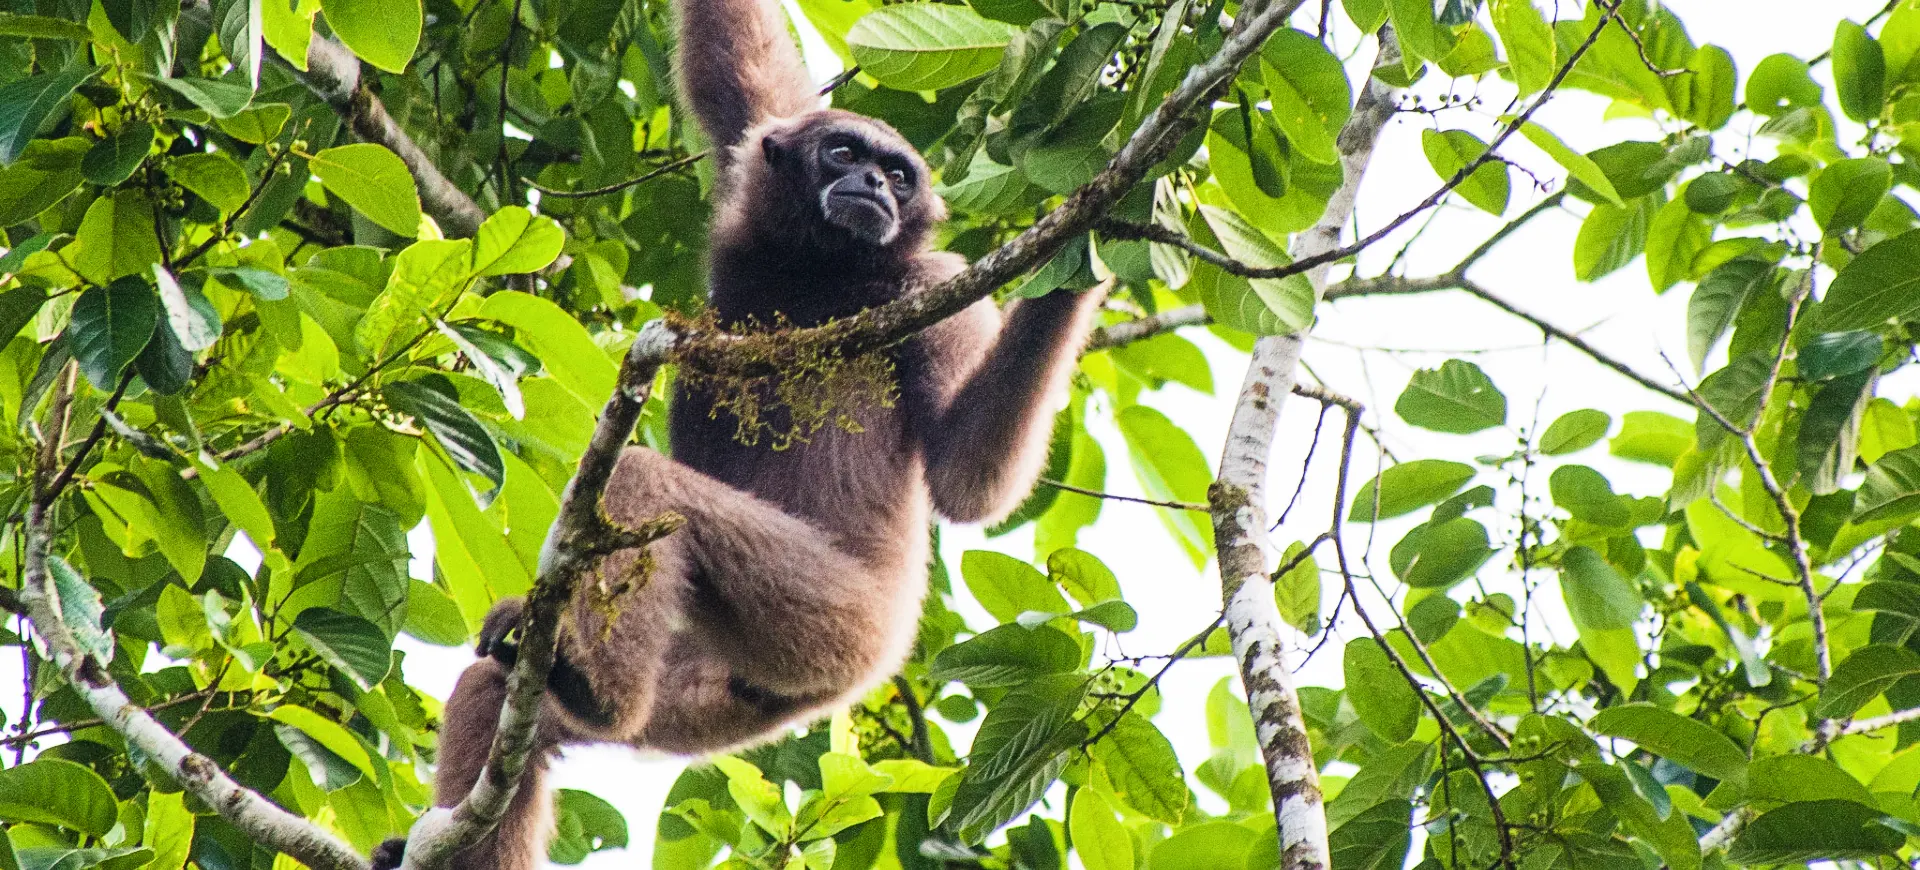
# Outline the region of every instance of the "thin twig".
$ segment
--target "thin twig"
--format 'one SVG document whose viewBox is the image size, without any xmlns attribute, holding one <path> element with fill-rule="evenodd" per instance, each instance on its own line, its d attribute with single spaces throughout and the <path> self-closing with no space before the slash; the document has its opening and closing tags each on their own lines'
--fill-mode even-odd
<svg viewBox="0 0 1920 870">
<path fill-rule="evenodd" d="M 1041 476 L 1036 482 L 1059 490 L 1101 499 L 1140 504 L 1167 509 L 1200 512 L 1205 512 L 1210 509 L 1204 504 L 1180 501 L 1162 501 L 1104 492 L 1099 490 L 1084 488 Z"/>
</svg>

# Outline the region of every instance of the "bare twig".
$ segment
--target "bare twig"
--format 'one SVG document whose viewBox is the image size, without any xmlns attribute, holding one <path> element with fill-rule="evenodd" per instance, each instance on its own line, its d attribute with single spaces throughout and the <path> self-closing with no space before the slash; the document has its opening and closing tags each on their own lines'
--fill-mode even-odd
<svg viewBox="0 0 1920 870">
<path fill-rule="evenodd" d="M 1076 486 L 1042 476 L 1035 482 L 1055 489 L 1101 499 L 1146 505 L 1168 509 L 1201 512 L 1206 512 L 1210 509 L 1204 504 L 1179 501 L 1162 501 L 1116 494 Z"/>
</svg>

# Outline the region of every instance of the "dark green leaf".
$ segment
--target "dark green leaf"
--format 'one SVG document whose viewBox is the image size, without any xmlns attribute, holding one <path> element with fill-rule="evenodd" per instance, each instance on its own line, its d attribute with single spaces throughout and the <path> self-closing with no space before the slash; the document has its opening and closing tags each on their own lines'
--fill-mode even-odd
<svg viewBox="0 0 1920 870">
<path fill-rule="evenodd" d="M 1909 447 L 1887 453 L 1871 466 L 1855 500 L 1854 523 L 1904 520 L 1920 514 L 1920 447 Z"/>
<path fill-rule="evenodd" d="M 99 592 L 64 559 L 56 555 L 49 555 L 47 559 L 48 571 L 58 595 L 61 614 L 80 649 L 103 665 L 112 660 L 114 653 L 114 642 L 111 634 L 102 627 L 103 608 Z"/>
<path fill-rule="evenodd" d="M 1376 641 L 1370 637 L 1363 637 L 1349 642 L 1345 648 L 1343 664 L 1347 698 L 1364 724 L 1380 738 L 1393 743 L 1405 742 L 1413 735 L 1420 716 L 1420 702 L 1415 692 Z"/>
<path fill-rule="evenodd" d="M 1447 588 L 1473 575 L 1492 555 L 1485 527 L 1473 519 L 1458 517 L 1417 527 L 1395 544 L 1390 554 L 1390 562 L 1395 575 L 1415 588 Z"/>
<path fill-rule="evenodd" d="M 1730 863 L 1753 865 L 1778 865 L 1847 860 L 1870 861 L 1894 854 L 1907 841 L 1904 834 L 1888 826 L 1889 817 L 1873 808 L 1845 800 L 1823 800 L 1788 804 L 1766 812 L 1748 824 L 1725 856 Z"/>
<path fill-rule="evenodd" d="M 391 648 L 389 638 L 375 625 L 362 618 L 322 607 L 301 610 L 294 622 L 294 630 L 320 656 L 350 678 L 364 690 L 369 690 L 386 678 L 390 666 Z"/>
<path fill-rule="evenodd" d="M 159 319 L 159 306 L 154 289 L 140 278 L 127 276 L 105 287 L 90 287 L 83 292 L 73 306 L 70 324 L 67 332 L 72 351 L 81 371 L 96 388 L 108 391 L 114 388 L 122 371 L 135 359 L 150 341 Z"/>
<path fill-rule="evenodd" d="M 210 270 L 210 274 L 224 285 L 243 289 L 264 301 L 278 301 L 288 297 L 291 285 L 285 276 L 263 269 L 248 267 L 217 267 Z"/>
<path fill-rule="evenodd" d="M 406 381 L 385 385 L 381 394 L 397 409 L 413 416 L 432 434 L 461 468 L 486 477 L 496 491 L 504 481 L 505 467 L 498 448 L 491 434 L 474 415 L 463 407 L 457 399 L 421 381 Z"/>
<path fill-rule="evenodd" d="M 1411 843 L 1412 804 L 1406 800 L 1394 799 L 1377 804 L 1342 824 L 1329 835 L 1328 844 L 1333 870 L 1399 870 L 1404 866 Z"/>
<path fill-rule="evenodd" d="M 1394 405 L 1396 413 L 1411 424 L 1435 431 L 1457 434 L 1469 434 L 1504 424 L 1506 419 L 1506 398 L 1476 364 L 1458 360 L 1446 360 L 1439 369 L 1423 369 L 1416 372 Z"/>
<path fill-rule="evenodd" d="M 44 758 L 0 771 L 0 818 L 18 822 L 34 822 L 54 825 L 96 837 L 105 836 L 117 822 L 116 803 L 108 784 L 93 770 L 68 761 Z"/>
<path fill-rule="evenodd" d="M 1913 264 L 1920 261 L 1920 230 L 1914 230 L 1870 247 L 1846 265 L 1834 279 L 1818 310 L 1819 327 L 1828 331 L 1875 328 L 1889 320 L 1907 318 L 1920 311 L 1920 270 L 1913 269 Z"/>
<path fill-rule="evenodd" d="M 984 718 L 969 753 L 967 767 L 961 774 L 944 824 L 968 842 L 977 842 L 1036 803 L 1062 771 L 1070 751 L 1085 737 L 1085 725 L 1072 717 L 1087 689 L 1087 678 L 1076 673 L 1037 678 L 1009 692 Z"/>
<path fill-rule="evenodd" d="M 1903 678 L 1920 673 L 1920 655 L 1903 647 L 1874 644 L 1860 647 L 1837 666 L 1822 692 L 1816 713 L 1823 718 L 1844 718 L 1850 716 Z"/>
<path fill-rule="evenodd" d="M 134 361 L 134 368 L 144 382 L 157 393 L 168 396 L 177 394 L 190 386 L 195 360 L 194 355 L 182 346 L 172 330 L 162 324 L 156 326 L 149 341 Z"/>
<path fill-rule="evenodd" d="M 1584 409 L 1567 413 L 1556 419 L 1539 438 L 1539 450 L 1546 455 L 1564 455 L 1580 451 L 1604 438 L 1610 430 L 1612 421 L 1609 415 L 1602 411 L 1591 409 Z"/>
<path fill-rule="evenodd" d="M 0 167 L 10 166 L 24 153 L 28 141 L 47 125 L 57 112 L 66 108 L 68 97 L 81 85 L 93 77 L 97 69 L 78 67 L 59 72 L 45 73 L 21 79 L 0 87 Z"/>
<path fill-rule="evenodd" d="M 1385 469 L 1379 477 L 1363 484 L 1353 498 L 1347 518 L 1348 522 L 1368 522 L 1405 515 L 1419 508 L 1439 502 L 1458 492 L 1476 473 L 1472 466 L 1443 460 L 1426 459 L 1404 462 Z"/>
<path fill-rule="evenodd" d="M 155 138 L 155 128 L 143 121 L 135 121 L 116 134 L 97 143 L 89 150 L 81 165 L 82 171 L 88 182 L 104 187 L 115 186 L 128 179 L 146 158 Z"/>
<path fill-rule="evenodd" d="M 1851 374 L 1838 377 L 1820 386 L 1809 403 L 1801 421 L 1798 464 L 1802 483 L 1816 496 L 1830 495 L 1840 490 L 1843 477 L 1853 473 L 1858 454 L 1857 449 L 1862 418 L 1867 404 L 1872 399 L 1876 370 L 1862 369 Z"/>
<path fill-rule="evenodd" d="M 1636 703 L 1603 710 L 1589 722 L 1589 727 L 1597 734 L 1629 740 L 1646 750 L 1702 774 L 1722 780 L 1742 781 L 1746 775 L 1747 759 L 1744 752 L 1726 736 L 1705 723 L 1650 705 Z"/>
<path fill-rule="evenodd" d="M 940 651 L 934 658 L 929 677 L 937 682 L 956 681 L 979 687 L 1015 686 L 1037 676 L 1074 672 L 1079 668 L 1083 658 L 1079 644 L 1064 632 L 1045 625 L 1030 629 L 1015 625 L 1003 625 Z"/>
<path fill-rule="evenodd" d="M 1837 25 L 1832 52 L 1832 62 L 1838 99 L 1844 113 L 1854 121 L 1865 123 L 1878 119 L 1884 106 L 1886 90 L 1886 66 L 1882 46 L 1861 26 L 1849 20 L 1843 20 Z"/>
</svg>

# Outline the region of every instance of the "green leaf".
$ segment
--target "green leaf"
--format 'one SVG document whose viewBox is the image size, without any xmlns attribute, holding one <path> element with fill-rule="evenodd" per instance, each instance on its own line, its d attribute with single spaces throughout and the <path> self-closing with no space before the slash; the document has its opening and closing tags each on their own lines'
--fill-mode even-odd
<svg viewBox="0 0 1920 870">
<path fill-rule="evenodd" d="M 1623 207 L 1624 203 L 1607 176 L 1592 159 L 1572 149 L 1556 136 L 1537 124 L 1527 121 L 1521 127 L 1521 133 L 1579 181 L 1597 193 L 1615 207 Z"/>
<path fill-rule="evenodd" d="M 1477 521 L 1461 516 L 1442 521 L 1429 523 L 1414 529 L 1398 541 L 1390 552 L 1390 564 L 1394 573 L 1410 586 L 1436 589 L 1449 587 L 1473 575 L 1492 555 L 1485 527 Z"/>
<path fill-rule="evenodd" d="M 82 651 L 103 665 L 111 661 L 114 654 L 114 642 L 111 634 L 102 627 L 103 608 L 98 590 L 83 577 L 62 558 L 56 555 L 48 555 L 47 560 L 49 572 L 59 597 L 60 610 L 76 643 Z"/>
<path fill-rule="evenodd" d="M 1743 751 L 1726 736 L 1705 723 L 1648 704 L 1634 703 L 1601 711 L 1589 723 L 1589 728 L 1597 734 L 1629 740 L 1644 749 L 1694 771 L 1716 779 L 1744 782 L 1748 762 Z"/>
<path fill-rule="evenodd" d="M 191 153 L 167 161 L 167 173 L 174 181 L 229 215 L 238 211 L 247 201 L 250 190 L 245 172 L 226 153 Z"/>
<path fill-rule="evenodd" d="M 134 361 L 134 368 L 144 382 L 155 392 L 164 396 L 172 396 L 186 389 L 191 383 L 195 358 L 193 354 L 182 346 L 172 330 L 162 325 L 157 325 L 151 339 Z"/>
<path fill-rule="evenodd" d="M 1477 474 L 1472 466 L 1449 461 L 1428 459 L 1405 462 L 1386 468 L 1379 477 L 1363 484 L 1353 498 L 1347 518 L 1348 522 L 1369 522 L 1405 515 L 1421 507 L 1437 503 L 1456 493 Z M 1378 494 L 1378 503 L 1376 516 L 1376 485 Z"/>
<path fill-rule="evenodd" d="M 1438 369 L 1417 370 L 1395 404 L 1395 412 L 1410 424 L 1435 431 L 1456 434 L 1470 434 L 1504 424 L 1506 419 L 1506 398 L 1476 364 L 1450 358 Z"/>
<path fill-rule="evenodd" d="M 1340 60 L 1313 36 L 1293 29 L 1282 29 L 1275 32 L 1261 49 L 1263 77 L 1271 102 L 1271 116 L 1286 134 L 1290 143 L 1308 159 L 1321 163 L 1331 163 L 1340 159 L 1335 139 L 1351 112 L 1351 88 Z"/>
<path fill-rule="evenodd" d="M 1439 131 L 1428 129 L 1422 131 L 1422 147 L 1429 164 L 1442 180 L 1450 180 L 1487 151 L 1486 143 L 1472 134 L 1462 130 Z M 1470 203 L 1491 214 L 1500 215 L 1506 210 L 1510 195 L 1510 178 L 1507 164 L 1498 160 L 1490 160 L 1479 166 L 1456 187 L 1455 191 Z"/>
<path fill-rule="evenodd" d="M 325 149 L 314 156 L 309 163 L 312 171 L 326 189 L 343 200 L 374 222 L 401 236 L 411 238 L 418 234 L 421 211 L 412 176 L 401 159 L 379 144 L 359 143 Z"/>
<path fill-rule="evenodd" d="M 273 561 L 277 534 L 272 519 L 258 493 L 235 469 L 227 465 L 215 466 L 208 464 L 204 458 L 195 455 L 192 460 L 213 502 L 239 530 L 246 534 L 256 547 L 266 553 L 269 561 Z"/>
<path fill-rule="evenodd" d="M 1721 129 L 1733 116 L 1736 104 L 1737 71 L 1730 52 L 1718 46 L 1706 45 L 1696 49 L 1687 64 L 1688 75 L 1677 78 L 1685 88 L 1683 117 L 1704 130 L 1712 131 Z"/>
<path fill-rule="evenodd" d="M 551 264 L 560 253 L 566 235 L 557 222 L 545 216 L 537 216 L 518 206 L 507 206 L 486 219 L 476 232 L 471 270 L 474 275 L 486 276 L 535 272 Z"/>
<path fill-rule="evenodd" d="M 39 39 L 60 39 L 82 42 L 92 41 L 92 34 L 83 24 L 61 18 L 8 12 L 0 12 L 0 36 L 21 37 Z"/>
<path fill-rule="evenodd" d="M 287 277 L 264 269 L 245 267 L 216 267 L 209 270 L 211 276 L 227 286 L 245 290 L 261 300 L 271 302 L 287 298 L 291 288 Z"/>
<path fill-rule="evenodd" d="M 1151 721 L 1136 712 L 1129 712 L 1119 718 L 1112 729 L 1092 747 L 1092 753 L 1105 769 L 1116 796 L 1137 812 L 1168 825 L 1180 825 L 1190 807 L 1191 793 L 1171 742 Z"/>
<path fill-rule="evenodd" d="M 155 230 L 154 211 L 148 198 L 139 190 L 128 189 L 98 198 L 89 206 L 77 232 L 74 252 L 70 254 L 72 267 L 93 283 L 105 284 L 122 276 L 148 275 L 150 265 L 161 261 L 161 252 Z"/>
<path fill-rule="evenodd" d="M 624 816 L 608 802 L 587 792 L 573 789 L 558 789 L 555 794 L 555 834 L 548 846 L 548 858 L 556 863 L 571 865 L 580 863 L 590 854 L 605 850 L 626 847 L 629 841 L 628 825 Z"/>
<path fill-rule="evenodd" d="M 1248 827 L 1225 821 L 1208 821 L 1182 829 L 1155 845 L 1148 862 L 1148 870 L 1220 870 L 1226 868 L 1279 866 L 1270 862 L 1249 861 L 1257 835 Z"/>
<path fill-rule="evenodd" d="M 68 97 L 97 72 L 97 68 L 77 67 L 60 72 L 46 73 L 21 79 L 0 87 L 0 167 L 9 166 L 22 156 L 30 140 L 51 121 L 56 113 L 66 108 Z"/>
<path fill-rule="evenodd" d="M 1648 227 L 1645 245 L 1646 263 L 1649 279 L 1656 292 L 1663 292 L 1678 283 L 1692 277 L 1694 261 L 1699 253 L 1711 244 L 1713 231 L 1708 222 L 1697 216 L 1684 201 L 1676 200 L 1665 204 L 1656 211 Z"/>
<path fill-rule="evenodd" d="M 457 605 L 448 594 L 432 584 L 410 578 L 406 621 L 403 628 L 407 633 L 424 642 L 440 646 L 462 646 L 469 640 L 468 627 Z"/>
<path fill-rule="evenodd" d="M 1920 447 L 1909 447 L 1887 453 L 1871 466 L 1855 500 L 1854 523 L 1904 521 L 1920 514 Z"/>
<path fill-rule="evenodd" d="M 1543 454 L 1553 456 L 1570 454 L 1585 449 L 1606 437 L 1611 427 L 1611 417 L 1604 412 L 1592 409 L 1582 409 L 1562 415 L 1551 424 L 1540 437 L 1538 447 Z"/>
<path fill-rule="evenodd" d="M 1798 464 L 1802 483 L 1816 496 L 1831 495 L 1839 491 L 1844 477 L 1852 473 L 1858 457 L 1857 448 L 1862 420 L 1867 404 L 1872 399 L 1877 372 L 1863 369 L 1820 385 L 1808 405 L 1801 421 L 1798 446 Z"/>
<path fill-rule="evenodd" d="M 1117 423 L 1127 443 L 1133 469 L 1145 492 L 1153 499 L 1205 503 L 1213 475 L 1210 468 L 1191 435 L 1158 411 L 1142 404 L 1123 409 L 1117 416 Z M 1204 513 L 1157 507 L 1156 512 L 1197 562 L 1211 552 L 1212 534 Z"/>
<path fill-rule="evenodd" d="M 1002 625 L 939 652 L 934 659 L 928 677 L 936 682 L 958 681 L 977 687 L 1015 686 L 1037 676 L 1074 672 L 1080 667 L 1083 657 L 1079 643 L 1063 631 L 1044 625 L 1031 629 L 1016 625 Z"/>
<path fill-rule="evenodd" d="M 391 646 L 389 638 L 376 626 L 362 618 L 326 608 L 316 607 L 301 611 L 293 623 L 294 631 L 322 658 L 353 680 L 363 690 L 370 690 L 386 678 L 390 668 Z"/>
<path fill-rule="evenodd" d="M 247 110 L 228 118 L 216 120 L 216 126 L 224 133 L 248 144 L 263 144 L 277 138 L 291 116 L 291 107 L 283 102 L 249 106 Z"/>
<path fill-rule="evenodd" d="M 963 554 L 961 564 L 962 575 L 970 592 L 993 617 L 1003 623 L 1012 623 L 1022 612 L 1033 611 L 1062 614 L 1072 609 L 1047 577 L 1025 562 L 1005 554 L 983 550 L 969 550 Z"/>
<path fill-rule="evenodd" d="M 1920 655 L 1906 648 L 1881 644 L 1869 644 L 1856 650 L 1837 666 L 1822 692 L 1815 713 L 1823 718 L 1845 718 L 1850 716 L 1903 678 L 1920 673 Z"/>
<path fill-rule="evenodd" d="M 377 778 L 372 761 L 364 745 L 345 727 L 313 710 L 290 704 L 282 704 L 267 714 L 267 718 L 292 728 L 309 738 L 369 779 Z"/>
<path fill-rule="evenodd" d="M 1378 643 L 1371 636 L 1349 641 L 1345 648 L 1343 666 L 1347 698 L 1362 721 L 1377 736 L 1392 743 L 1400 743 L 1412 738 L 1420 717 L 1420 702 L 1415 692 Z"/>
<path fill-rule="evenodd" d="M 1804 340 L 1795 360 L 1801 378 L 1812 381 L 1819 381 L 1856 373 L 1877 366 L 1884 352 L 1883 341 L 1877 333 L 1864 331 L 1818 333 Z"/>
<path fill-rule="evenodd" d="M 87 139 L 79 137 L 68 137 L 60 140 L 32 140 L 12 166 L 0 168 L 0 226 L 10 226 L 26 221 L 71 193 L 84 180 L 80 164 L 91 146 Z"/>
<path fill-rule="evenodd" d="M 263 2 L 286 2 L 286 0 L 218 0 L 214 3 L 213 18 L 219 45 L 235 69 L 245 77 L 249 91 L 258 90 L 262 57 Z"/>
<path fill-rule="evenodd" d="M 1729 863 L 1745 865 L 1781 865 L 1828 861 L 1870 861 L 1895 854 L 1904 844 L 1907 836 L 1889 825 L 1893 820 L 1875 808 L 1844 800 L 1823 800 L 1786 804 L 1762 814 L 1744 828 L 1725 856 Z"/>
<path fill-rule="evenodd" d="M 142 844 L 153 850 L 155 857 L 145 870 L 183 870 L 191 850 L 196 817 L 185 805 L 185 792 L 166 793 L 152 788 L 147 796 Z"/>
<path fill-rule="evenodd" d="M 1080 789 L 1075 795 L 1068 817 L 1068 829 L 1084 870 L 1134 870 L 1135 865 L 1132 839 L 1126 829 L 1115 816 L 1112 809 L 1095 789 Z"/>
<path fill-rule="evenodd" d="M 354 329 L 355 338 L 374 358 L 382 358 L 433 327 L 434 317 L 448 307 L 469 283 L 468 267 L 472 240 L 427 239 L 410 244 L 397 256 L 386 284 Z"/>
<path fill-rule="evenodd" d="M 1590 282 L 1623 268 L 1646 250 L 1655 198 L 1650 197 L 1636 200 L 1625 208 L 1602 204 L 1594 207 L 1582 224 L 1573 248 L 1574 276 L 1581 281 Z"/>
<path fill-rule="evenodd" d="M 1122 592 L 1114 574 L 1098 557 L 1078 549 L 1068 547 L 1055 550 L 1047 556 L 1048 579 L 1060 586 L 1083 607 L 1091 607 L 1102 602 L 1122 598 Z"/>
<path fill-rule="evenodd" d="M 36 317 L 47 299 L 46 291 L 33 287 L 18 287 L 0 294 L 0 347 L 18 335 L 24 327 Z"/>
<path fill-rule="evenodd" d="M 1860 25 L 1850 20 L 1843 20 L 1837 25 L 1832 52 L 1832 62 L 1838 99 L 1844 113 L 1854 121 L 1865 123 L 1878 119 L 1884 106 L 1886 93 L 1886 63 L 1881 45 Z"/>
<path fill-rule="evenodd" d="M 1763 115 L 1777 115 L 1795 107 L 1819 106 L 1824 90 L 1812 79 L 1806 62 L 1787 54 L 1774 54 L 1762 60 L 1749 77 L 1746 92 L 1746 101 L 1749 109 Z"/>
<path fill-rule="evenodd" d="M 862 17 L 847 33 L 846 42 L 856 62 L 868 74 L 889 87 L 905 91 L 936 90 L 960 84 L 992 70 L 1018 29 L 1006 23 L 985 19 L 968 7 L 933 3 L 907 3 L 878 8 Z"/>
<path fill-rule="evenodd" d="M 505 468 L 498 446 L 485 426 L 453 396 L 431 386 L 424 381 L 416 380 L 388 384 L 381 389 L 382 396 L 396 409 L 413 416 L 431 433 L 460 467 L 487 478 L 495 491 L 504 483 Z"/>
<path fill-rule="evenodd" d="M 1405 65 L 1410 72 L 1418 68 L 1419 62 L 1424 60 L 1437 61 L 1446 56 L 1452 48 L 1450 33 L 1439 26 L 1435 17 L 1434 4 L 1428 0 L 1388 0 L 1388 7 L 1393 25 L 1406 54 Z"/>
<path fill-rule="evenodd" d="M 151 339 L 160 316 L 155 291 L 139 278 L 129 276 L 120 279 L 105 287 L 93 286 L 84 290 L 74 304 L 67 332 L 69 344 L 81 371 L 96 388 L 110 391 L 114 389 L 122 372 L 139 354 Z"/>
<path fill-rule="evenodd" d="M 1036 803 L 1057 778 L 1071 752 L 1086 735 L 1086 725 L 1072 717 L 1088 689 L 1088 678 L 1077 674 L 1064 674 L 1035 679 L 1009 692 L 984 718 L 968 755 L 968 766 L 961 774 L 943 825 L 970 842 L 977 842 Z"/>
<path fill-rule="evenodd" d="M 1362 33 L 1375 33 L 1387 20 L 1389 14 L 1386 5 L 1387 0 L 1342 0 L 1341 5 L 1349 18 Z"/>
<path fill-rule="evenodd" d="M 588 406 L 598 408 L 614 390 L 618 368 L 599 347 L 578 320 L 550 300 L 515 291 L 494 292 L 483 304 L 477 315 L 514 327 L 518 340 L 535 354 L 550 374 L 572 395 Z"/>
<path fill-rule="evenodd" d="M 1827 236 L 1837 235 L 1860 225 L 1880 202 L 1892 185 L 1892 168 L 1883 158 L 1868 157 L 1836 161 L 1829 165 L 1813 178 L 1808 203 L 1815 220 Z"/>
<path fill-rule="evenodd" d="M 404 72 L 420 41 L 423 27 L 422 0 L 320 0 L 321 10 L 333 31 L 354 53 L 376 67 L 392 73 Z M 410 227 L 403 235 L 411 236 L 413 231 Z"/>
<path fill-rule="evenodd" d="M 1613 492 L 1610 482 L 1595 470 L 1584 465 L 1567 465 L 1554 470 L 1549 480 L 1550 492 L 1555 504 L 1567 510 L 1576 519 L 1602 526 L 1626 526 L 1632 518 L 1627 505 Z"/>
<path fill-rule="evenodd" d="M 1303 274 L 1280 279 L 1245 279 L 1209 264 L 1195 263 L 1194 274 L 1202 302 L 1209 314 L 1221 324 L 1258 335 L 1293 334 L 1309 326 L 1317 295 Z M 1204 204 L 1191 227 L 1200 243 L 1212 245 L 1247 265 L 1264 268 L 1283 266 L 1293 262 L 1283 249 L 1237 213 Z"/>
<path fill-rule="evenodd" d="M 1745 800 L 1752 802 L 1774 801 L 1782 803 L 1822 800 L 1848 800 L 1872 806 L 1875 800 L 1868 788 L 1833 762 L 1817 755 L 1787 754 L 1757 757 L 1751 764 Z"/>
<path fill-rule="evenodd" d="M 1361 812 L 1335 829 L 1327 839 L 1333 870 L 1398 870 L 1404 866 L 1411 843 L 1413 805 L 1404 799 L 1392 799 L 1377 804 Z"/>
<path fill-rule="evenodd" d="M 54 825 L 96 837 L 105 836 L 117 822 L 116 800 L 107 782 L 91 769 L 69 761 L 47 758 L 39 759 L 0 771 L 0 819 Z"/>
<path fill-rule="evenodd" d="M 1508 55 L 1508 71 L 1518 87 L 1520 97 L 1525 97 L 1543 90 L 1551 81 L 1558 68 L 1557 45 L 1551 28 L 1531 0 L 1493 0 L 1491 7 L 1491 21 Z"/>
<path fill-rule="evenodd" d="M 476 373 L 499 392 L 503 404 L 510 415 L 517 420 L 525 417 L 525 402 L 518 385 L 518 374 L 510 370 L 494 357 L 473 344 L 465 333 L 437 318 L 433 322 L 437 330 L 464 354 Z"/>
<path fill-rule="evenodd" d="M 213 306 L 197 288 L 183 287 L 161 264 L 151 265 L 168 328 L 185 351 L 196 352 L 210 348 L 220 338 L 222 327 L 220 316 Z"/>
<path fill-rule="evenodd" d="M 1581 631 L 1631 628 L 1641 612 L 1643 603 L 1638 591 L 1596 551 L 1584 546 L 1575 546 L 1563 554 L 1561 586 L 1573 623 Z"/>
<path fill-rule="evenodd" d="M 1689 299 L 1687 315 L 1688 351 L 1697 371 L 1703 370 L 1708 356 L 1730 328 L 1749 297 L 1769 284 L 1773 274 L 1773 267 L 1768 264 L 1751 260 L 1734 260 L 1716 269 L 1697 285 Z"/>
<path fill-rule="evenodd" d="M 1920 230 L 1913 230 L 1874 245 L 1854 258 L 1834 278 L 1818 310 L 1818 325 L 1824 332 L 1875 328 L 1890 320 L 1905 319 L 1920 311 L 1920 270 L 1913 269 L 1913 264 L 1920 261 Z"/>
<path fill-rule="evenodd" d="M 147 157 L 155 137 L 154 127 L 143 121 L 137 121 L 129 124 L 116 134 L 97 143 L 90 149 L 80 165 L 87 182 L 103 187 L 113 187 L 128 179 Z"/>
<path fill-rule="evenodd" d="M 250 105 L 254 91 L 248 86 L 225 81 L 197 78 L 174 78 L 148 77 L 149 81 L 167 88 L 216 119 L 230 118 L 244 111 Z"/>
<path fill-rule="evenodd" d="M 1322 626 L 1320 610 L 1322 585 L 1319 567 L 1312 555 L 1304 555 L 1306 547 L 1298 541 L 1288 546 L 1281 558 L 1281 566 L 1300 560 L 1294 567 L 1273 577 L 1275 603 L 1283 619 L 1290 625 L 1309 635 L 1318 634 Z"/>
</svg>

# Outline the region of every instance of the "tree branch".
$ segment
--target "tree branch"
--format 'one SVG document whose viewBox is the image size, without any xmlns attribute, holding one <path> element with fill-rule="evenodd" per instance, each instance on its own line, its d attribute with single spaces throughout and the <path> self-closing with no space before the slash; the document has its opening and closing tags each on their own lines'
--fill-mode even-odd
<svg viewBox="0 0 1920 870">
<path fill-rule="evenodd" d="M 1315 764 L 1298 696 L 1284 656 L 1283 625 L 1274 604 L 1268 572 L 1270 542 L 1267 535 L 1265 482 L 1281 405 L 1294 383 L 1305 334 L 1264 337 L 1257 342 L 1233 414 L 1217 480 L 1209 492 L 1228 631 L 1246 690 L 1274 801 L 1282 867 L 1292 870 L 1315 870 L 1330 866 L 1326 818 Z M 1292 254 L 1303 263 L 1336 248 L 1382 128 L 1391 117 L 1394 88 L 1369 77 L 1352 115 L 1338 137 L 1344 176 L 1317 225 L 1296 236 Z M 1390 28 L 1381 30 L 1379 64 L 1399 62 L 1399 48 Z M 1325 291 L 1327 264 L 1305 270 L 1316 293 Z"/>
</svg>

